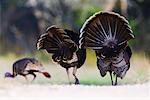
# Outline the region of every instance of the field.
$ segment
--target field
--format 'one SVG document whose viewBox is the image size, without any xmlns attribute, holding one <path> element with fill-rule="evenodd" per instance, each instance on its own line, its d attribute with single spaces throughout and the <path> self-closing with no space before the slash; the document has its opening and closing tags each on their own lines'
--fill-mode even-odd
<svg viewBox="0 0 150 100">
<path fill-rule="evenodd" d="M 118 80 L 119 86 L 111 86 L 111 82 L 110 79 L 109 74 L 105 77 L 104 78 L 100 77 L 100 75 L 95 63 L 91 63 L 97 61 L 94 59 L 90 58 L 90 54 L 87 54 L 88 58 L 82 68 L 80 68 L 77 72 L 77 76 L 79 77 L 80 81 L 81 84 L 76 86 L 74 85 L 69 85 L 65 69 L 51 62 L 51 60 L 49 57 L 49 62 L 46 62 L 41 59 L 43 58 L 38 58 L 42 61 L 46 71 L 47 71 L 52 75 L 52 79 L 47 79 L 40 74 L 36 74 L 38 76 L 34 82 L 27 82 L 22 76 L 18 76 L 14 79 L 4 79 L 4 73 L 8 71 L 10 71 L 11 73 L 12 64 L 17 58 L 12 56 L 12 55 L 5 57 L 0 57 L 0 66 L 1 64 L 0 71 L 0 96 L 5 98 L 5 97 L 9 98 L 10 97 L 16 98 L 17 97 L 37 97 L 41 98 L 43 97 L 47 98 L 51 97 L 54 98 L 59 96 L 62 97 L 86 97 L 88 96 L 93 98 L 94 97 L 100 97 L 104 98 L 108 95 L 111 97 L 120 97 L 124 96 L 133 98 L 134 97 L 138 99 L 139 97 L 142 98 L 146 98 L 150 97 L 150 93 L 149 74 L 149 70 L 150 64 L 149 59 L 144 56 L 146 55 L 139 53 L 141 54 L 134 54 L 131 60 L 131 67 L 127 74 L 123 80 L 120 79 Z M 74 82 L 73 78 L 70 74 L 72 83 Z M 29 80 L 32 80 L 32 76 L 28 76 Z M 72 73 L 71 70 L 69 71 Z M 42 92 L 38 91 L 41 90 Z"/>
</svg>

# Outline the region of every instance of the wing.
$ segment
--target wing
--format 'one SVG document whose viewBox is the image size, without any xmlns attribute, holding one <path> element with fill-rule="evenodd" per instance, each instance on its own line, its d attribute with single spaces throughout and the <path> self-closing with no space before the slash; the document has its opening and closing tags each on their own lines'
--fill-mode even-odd
<svg viewBox="0 0 150 100">
<path fill-rule="evenodd" d="M 78 47 L 83 48 L 90 48 L 95 50 L 104 48 L 102 47 L 109 45 L 122 46 L 122 44 L 125 49 L 125 47 L 124 43 L 125 43 L 129 40 L 133 38 L 134 38 L 134 36 L 130 26 L 129 25 L 128 21 L 123 17 L 118 14 L 111 12 L 98 12 L 92 16 L 85 22 L 80 31 L 80 42 L 79 40 L 80 46 Z"/>
</svg>

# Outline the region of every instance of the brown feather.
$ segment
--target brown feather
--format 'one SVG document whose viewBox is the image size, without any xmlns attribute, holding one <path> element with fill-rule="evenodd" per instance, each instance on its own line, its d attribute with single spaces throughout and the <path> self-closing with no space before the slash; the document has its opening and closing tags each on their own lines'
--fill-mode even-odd
<svg viewBox="0 0 150 100">
<path fill-rule="evenodd" d="M 98 49 L 103 48 L 104 44 L 104 42 L 109 41 L 117 41 L 116 45 L 120 45 L 125 42 L 126 42 L 131 39 L 135 37 L 134 36 L 130 26 L 129 25 L 128 21 L 122 16 L 119 15 L 119 14 L 112 12 L 98 12 L 92 16 L 85 22 L 80 31 L 80 48 L 87 48 Z"/>
<path fill-rule="evenodd" d="M 77 47 L 76 43 L 72 40 L 71 39 L 64 30 L 64 29 L 59 28 L 55 26 L 50 26 L 52 27 L 48 27 L 45 34 L 41 35 L 39 41 L 38 39 L 37 48 L 40 49 L 46 49 L 48 53 L 53 53 L 62 48 L 62 47 L 75 48 L 77 49 Z"/>
</svg>

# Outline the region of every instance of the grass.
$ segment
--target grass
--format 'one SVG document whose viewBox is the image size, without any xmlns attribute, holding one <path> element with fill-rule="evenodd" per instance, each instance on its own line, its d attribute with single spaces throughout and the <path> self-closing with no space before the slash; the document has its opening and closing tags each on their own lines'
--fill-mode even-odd
<svg viewBox="0 0 150 100">
<path fill-rule="evenodd" d="M 123 80 L 119 79 L 118 81 L 120 85 L 125 84 L 130 84 L 143 83 L 148 81 L 149 79 L 149 74 L 150 60 L 147 58 L 146 57 L 144 53 L 134 53 L 131 60 L 131 67 L 130 69 Z M 107 77 L 102 78 L 100 75 L 96 65 L 96 60 L 95 53 L 92 51 L 88 50 L 87 57 L 85 64 L 77 71 L 77 76 L 79 77 L 80 81 L 81 84 L 88 85 L 111 85 L 110 77 L 108 73 L 106 76 Z M 51 58 L 47 57 L 49 56 L 43 57 L 40 55 L 33 56 L 39 59 L 43 64 L 45 68 L 45 70 L 49 72 L 52 76 L 52 78 L 51 79 L 47 79 L 42 76 L 44 75 L 38 74 L 37 75 L 37 79 L 33 82 L 30 84 L 68 84 L 68 81 L 66 73 L 64 68 L 63 68 L 58 65 L 51 62 Z M 25 56 L 28 57 L 32 57 L 32 55 L 25 54 L 24 56 L 16 56 L 12 54 L 8 54 L 10 55 L 0 57 L 0 83 L 11 82 L 16 82 L 24 84 L 28 84 L 23 77 L 19 76 L 17 78 L 13 79 L 4 79 L 4 74 L 6 71 L 10 71 L 11 72 L 13 62 L 17 59 Z M 73 76 L 71 75 L 72 73 L 70 69 L 70 71 L 71 82 L 74 82 Z M 28 76 L 31 81 L 32 77 L 33 76 Z M 44 55 L 46 55 L 45 53 Z"/>
</svg>

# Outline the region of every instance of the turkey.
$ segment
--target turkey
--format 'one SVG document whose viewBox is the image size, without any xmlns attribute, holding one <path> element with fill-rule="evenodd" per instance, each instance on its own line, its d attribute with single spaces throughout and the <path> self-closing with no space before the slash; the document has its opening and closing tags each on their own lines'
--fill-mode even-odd
<svg viewBox="0 0 150 100">
<path fill-rule="evenodd" d="M 134 36 L 130 26 L 129 25 L 128 21 L 122 16 L 119 15 L 119 14 L 112 12 L 98 12 L 89 18 L 83 25 L 80 31 L 80 37 L 79 44 L 80 44 L 79 48 L 84 48 L 82 49 L 89 48 L 95 50 L 96 55 L 97 59 L 97 66 L 100 72 L 100 74 L 103 78 L 108 72 L 110 73 L 111 81 L 112 85 L 117 85 L 117 79 L 118 77 L 122 79 L 125 75 L 128 70 L 129 70 L 130 66 L 130 59 L 132 55 L 132 52 L 128 44 L 128 42 L 129 40 L 134 38 Z M 113 74 L 115 77 L 115 83 L 113 79 L 113 78 Z"/>
<path fill-rule="evenodd" d="M 37 47 L 39 50 L 42 49 L 46 50 L 48 53 L 52 54 L 52 58 L 54 62 L 56 62 L 66 69 L 67 74 L 69 82 L 71 85 L 70 81 L 69 72 L 69 68 L 73 67 L 73 75 L 75 80 L 75 84 L 79 84 L 79 81 L 76 75 L 76 73 L 77 69 L 81 67 L 84 63 L 86 58 L 86 50 L 84 49 L 80 49 L 78 48 L 79 44 L 79 34 L 67 29 L 65 29 L 59 28 L 53 25 L 54 26 L 49 27 L 46 31 L 46 33 L 41 35 L 39 41 L 38 39 Z"/>
<path fill-rule="evenodd" d="M 9 77 L 13 78 L 17 76 L 17 75 L 21 75 L 21 76 L 25 77 L 26 80 L 28 80 L 26 76 L 30 74 L 34 76 L 33 80 L 32 81 L 36 78 L 36 76 L 35 72 L 42 73 L 45 77 L 49 78 L 52 76 L 47 72 L 42 71 L 44 70 L 44 69 L 42 65 L 39 61 L 34 58 L 23 58 L 21 59 L 20 59 L 13 63 L 13 68 L 12 72 L 13 70 L 12 75 L 10 72 L 6 72 L 5 75 L 5 77 Z"/>
</svg>

